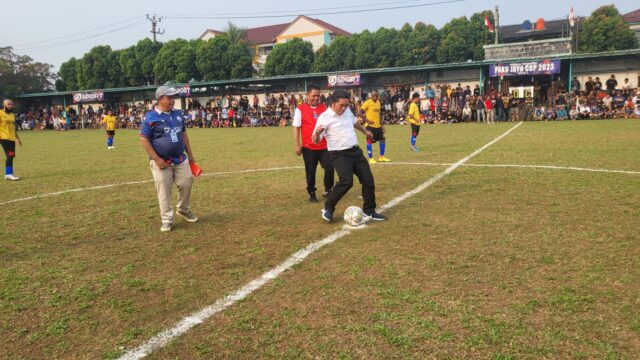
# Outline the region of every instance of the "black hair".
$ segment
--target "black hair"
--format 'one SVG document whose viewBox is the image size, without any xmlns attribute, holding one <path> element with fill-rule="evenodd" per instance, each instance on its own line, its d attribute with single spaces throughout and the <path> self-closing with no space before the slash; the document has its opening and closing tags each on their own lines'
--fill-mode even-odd
<svg viewBox="0 0 640 360">
<path fill-rule="evenodd" d="M 307 93 L 311 93 L 310 92 L 315 90 L 319 91 L 321 90 L 320 87 L 314 84 L 312 84 L 307 87 Z"/>
<path fill-rule="evenodd" d="M 350 95 L 349 94 L 346 90 L 340 89 L 336 90 L 331 94 L 331 102 L 336 102 L 340 100 L 341 99 L 350 99 Z"/>
<path fill-rule="evenodd" d="M 413 99 L 418 98 L 421 96 L 417 93 L 414 93 L 412 96 Z"/>
</svg>

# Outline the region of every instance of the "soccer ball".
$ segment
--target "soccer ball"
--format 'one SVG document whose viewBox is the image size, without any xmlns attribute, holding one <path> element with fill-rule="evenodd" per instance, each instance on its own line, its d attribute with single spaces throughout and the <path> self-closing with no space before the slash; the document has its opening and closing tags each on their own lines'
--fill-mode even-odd
<svg viewBox="0 0 640 360">
<path fill-rule="evenodd" d="M 362 209 L 356 206 L 350 206 L 345 210 L 343 218 L 346 224 L 350 226 L 360 226 L 365 224 L 368 217 L 364 213 Z"/>
</svg>

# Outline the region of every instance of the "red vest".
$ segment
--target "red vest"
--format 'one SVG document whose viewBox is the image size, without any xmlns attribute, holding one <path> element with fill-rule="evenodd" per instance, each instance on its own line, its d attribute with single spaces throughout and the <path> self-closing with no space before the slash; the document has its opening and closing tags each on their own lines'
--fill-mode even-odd
<svg viewBox="0 0 640 360">
<path fill-rule="evenodd" d="M 304 147 L 313 150 L 322 150 L 327 149 L 326 139 L 323 137 L 320 143 L 314 144 L 312 140 L 312 134 L 319 116 L 326 110 L 326 106 L 323 104 L 318 104 L 315 109 L 306 103 L 304 103 L 298 106 L 298 110 L 300 111 L 302 116 L 301 125 L 302 147 Z"/>
</svg>

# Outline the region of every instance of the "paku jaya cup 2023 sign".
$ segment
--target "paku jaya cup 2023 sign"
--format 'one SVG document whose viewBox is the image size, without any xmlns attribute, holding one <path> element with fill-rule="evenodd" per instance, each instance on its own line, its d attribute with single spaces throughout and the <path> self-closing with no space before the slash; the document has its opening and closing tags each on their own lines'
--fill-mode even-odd
<svg viewBox="0 0 640 360">
<path fill-rule="evenodd" d="M 510 63 L 494 64 L 490 65 L 490 77 L 520 76 L 550 74 L 556 74 L 560 73 L 560 60 L 546 60 L 542 61 L 521 63 Z"/>
<path fill-rule="evenodd" d="M 329 87 L 355 86 L 360 86 L 360 73 L 353 73 L 351 74 L 342 74 L 328 75 L 327 78 Z"/>
</svg>

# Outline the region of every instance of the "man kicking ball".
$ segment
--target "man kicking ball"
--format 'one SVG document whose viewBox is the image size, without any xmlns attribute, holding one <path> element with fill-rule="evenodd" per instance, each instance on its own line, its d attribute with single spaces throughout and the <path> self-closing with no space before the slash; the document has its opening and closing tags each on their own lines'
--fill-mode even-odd
<svg viewBox="0 0 640 360">
<path fill-rule="evenodd" d="M 357 176 L 362 186 L 362 195 L 364 200 L 363 211 L 371 220 L 382 221 L 387 219 L 376 212 L 375 188 L 374 179 L 369 164 L 358 144 L 355 128 L 368 137 L 373 137 L 372 133 L 364 128 L 349 109 L 350 99 L 349 93 L 341 89 L 333 92 L 331 96 L 331 106 L 318 119 L 312 135 L 312 141 L 317 144 L 324 137 L 327 141 L 329 158 L 340 179 L 327 198 L 322 213 L 322 218 L 328 222 L 333 222 L 333 213 L 338 202 L 353 185 L 353 174 Z"/>
</svg>

